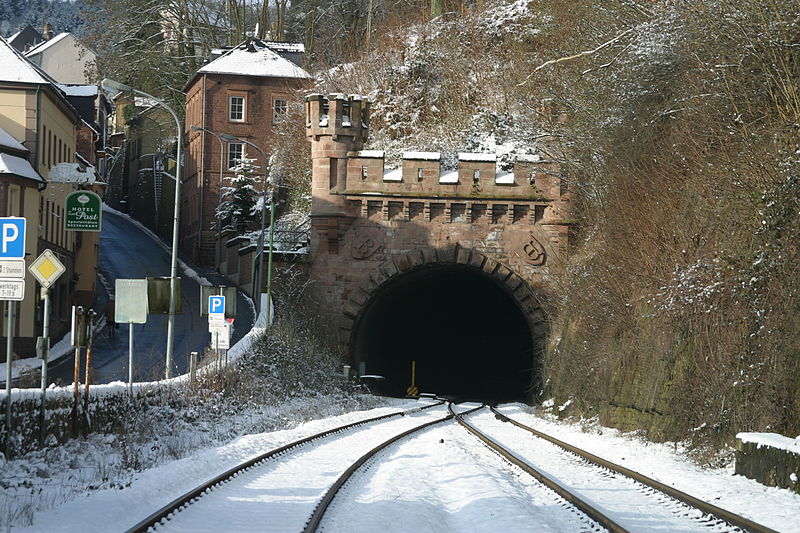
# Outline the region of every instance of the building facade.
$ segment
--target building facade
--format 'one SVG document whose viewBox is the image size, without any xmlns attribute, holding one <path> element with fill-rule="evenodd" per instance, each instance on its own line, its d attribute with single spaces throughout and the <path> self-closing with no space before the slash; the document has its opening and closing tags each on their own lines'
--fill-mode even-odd
<svg viewBox="0 0 800 533">
<path fill-rule="evenodd" d="M 76 294 L 81 294 L 81 303 L 92 303 L 94 296 L 99 239 L 96 234 L 84 236 L 64 229 L 65 196 L 76 190 L 100 187 L 93 165 L 77 153 L 78 133 L 84 125 L 78 112 L 52 78 L 31 63 L 4 40 L 0 38 L 0 128 L 12 139 L 23 145 L 27 152 L 15 155 L 26 159 L 34 173 L 26 176 L 6 167 L 0 175 L 0 216 L 19 216 L 27 219 L 26 246 L 26 266 L 46 249 L 52 250 L 66 267 L 66 271 L 51 288 L 51 334 L 56 340 L 67 331 L 70 325 L 71 306 L 76 303 Z M 41 334 L 42 304 L 36 280 L 27 274 L 25 284 L 25 299 L 15 304 L 15 353 L 25 356 L 34 356 L 36 336 Z M 4 310 L 2 331 L 5 335 L 7 315 Z M 6 147 L 6 154 L 13 154 L 13 149 Z M 51 174 L 57 175 L 58 179 L 48 179 Z"/>
<path fill-rule="evenodd" d="M 216 214 L 220 199 L 221 188 L 229 185 L 228 180 L 234 174 L 229 170 L 244 156 L 257 159 L 256 181 L 261 188 L 267 163 L 259 152 L 244 142 L 237 140 L 224 140 L 220 135 L 227 134 L 252 143 L 269 155 L 271 151 L 273 128 L 286 115 L 289 103 L 298 89 L 308 85 L 311 76 L 291 61 L 297 59 L 302 51 L 301 45 L 263 42 L 257 39 L 249 39 L 238 46 L 226 51 L 200 69 L 186 86 L 186 163 L 181 195 L 181 249 L 198 264 L 214 265 L 216 244 L 221 229 Z"/>
</svg>

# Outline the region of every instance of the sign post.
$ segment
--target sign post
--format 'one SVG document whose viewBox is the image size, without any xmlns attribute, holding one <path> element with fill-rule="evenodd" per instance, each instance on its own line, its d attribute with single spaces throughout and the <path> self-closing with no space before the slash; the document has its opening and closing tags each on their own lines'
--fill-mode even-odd
<svg viewBox="0 0 800 533">
<path fill-rule="evenodd" d="M 220 370 L 222 365 L 219 350 L 221 348 L 218 341 L 220 333 L 222 333 L 221 329 L 227 323 L 225 319 L 225 301 L 226 299 L 224 295 L 210 295 L 208 298 L 208 312 L 209 330 L 212 335 L 212 343 L 214 346 L 218 370 Z"/>
<path fill-rule="evenodd" d="M 51 311 L 49 294 L 51 285 L 67 270 L 57 257 L 48 248 L 30 266 L 29 270 L 41 285 L 41 293 L 44 303 L 43 334 L 41 358 L 42 358 L 41 383 L 40 428 L 40 445 L 44 444 L 45 435 L 46 411 L 45 407 L 48 376 L 48 360 L 50 344 L 49 333 L 49 324 Z"/>
<path fill-rule="evenodd" d="M 148 309 L 148 279 L 116 279 L 115 284 L 115 323 L 129 323 L 129 354 L 128 369 L 129 395 L 133 397 L 133 336 L 133 323 L 146 324 Z"/>
<path fill-rule="evenodd" d="M 26 219 L 19 217 L 1 217 L 0 222 L 0 259 L 5 263 L 9 260 L 18 260 L 4 266 L 3 272 L 19 272 L 20 265 L 22 269 L 21 276 L 17 276 L 0 278 L 0 300 L 7 300 L 8 327 L 7 333 L 6 402 L 5 419 L 6 435 L 5 450 L 7 457 L 10 453 L 11 433 L 11 385 L 13 377 L 12 366 L 13 362 L 14 309 L 15 302 L 24 299 L 24 268 Z"/>
</svg>

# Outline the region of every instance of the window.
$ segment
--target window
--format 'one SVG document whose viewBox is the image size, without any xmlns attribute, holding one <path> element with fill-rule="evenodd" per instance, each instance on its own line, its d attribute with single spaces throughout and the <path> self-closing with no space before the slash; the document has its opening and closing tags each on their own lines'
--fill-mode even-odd
<svg viewBox="0 0 800 533">
<path fill-rule="evenodd" d="M 475 169 L 473 172 L 473 183 L 478 183 L 480 178 L 480 171 L 479 169 Z"/>
<path fill-rule="evenodd" d="M 418 182 L 422 182 L 424 177 L 424 169 L 422 168 L 417 168 L 417 180 Z"/>
<path fill-rule="evenodd" d="M 362 166 L 361 169 L 361 179 L 364 180 L 368 179 L 369 172 L 369 167 L 367 166 Z"/>
<path fill-rule="evenodd" d="M 244 143 L 232 142 L 228 144 L 228 167 L 229 169 L 237 165 L 238 165 L 244 154 L 243 149 Z"/>
<path fill-rule="evenodd" d="M 278 122 L 286 117 L 288 113 L 288 104 L 287 100 L 283 99 L 273 99 L 273 122 Z"/>
<path fill-rule="evenodd" d="M 228 96 L 229 104 L 229 120 L 236 122 L 244 122 L 245 118 L 245 100 L 244 96 Z"/>
</svg>

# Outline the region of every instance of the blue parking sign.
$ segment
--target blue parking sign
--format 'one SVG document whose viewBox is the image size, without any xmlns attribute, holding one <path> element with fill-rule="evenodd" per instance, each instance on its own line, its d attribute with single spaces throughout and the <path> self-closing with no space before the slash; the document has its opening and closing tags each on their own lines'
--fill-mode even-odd
<svg viewBox="0 0 800 533">
<path fill-rule="evenodd" d="M 225 296 L 216 295 L 214 296 L 209 296 L 208 311 L 210 315 L 215 314 L 220 315 L 224 315 L 225 309 Z"/>
<path fill-rule="evenodd" d="M 21 217 L 0 217 L 0 258 L 24 258 L 25 254 L 25 241 L 26 219 Z"/>
</svg>

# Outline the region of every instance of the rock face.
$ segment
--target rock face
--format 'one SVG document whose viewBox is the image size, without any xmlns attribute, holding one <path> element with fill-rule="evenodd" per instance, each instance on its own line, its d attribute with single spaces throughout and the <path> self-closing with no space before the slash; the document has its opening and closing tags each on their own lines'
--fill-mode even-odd
<svg viewBox="0 0 800 533">
<path fill-rule="evenodd" d="M 510 169 L 499 169 L 494 154 L 459 153 L 457 170 L 442 170 L 440 154 L 433 152 L 406 152 L 397 168 L 391 168 L 382 151 L 362 151 L 369 127 L 369 104 L 364 97 L 337 95 L 310 95 L 306 101 L 306 127 L 313 160 L 311 270 L 313 294 L 344 350 L 356 364 L 362 356 L 358 351 L 359 329 L 375 297 L 387 286 L 405 282 L 414 283 L 412 273 L 431 268 L 469 269 L 494 281 L 499 289 L 510 295 L 526 319 L 535 344 L 540 345 L 546 332 L 541 305 L 554 269 L 558 269 L 567 250 L 570 225 L 568 220 L 569 190 L 558 175 L 556 163 L 529 156 L 516 160 Z"/>
</svg>

